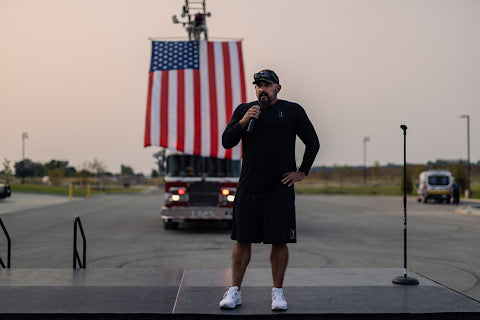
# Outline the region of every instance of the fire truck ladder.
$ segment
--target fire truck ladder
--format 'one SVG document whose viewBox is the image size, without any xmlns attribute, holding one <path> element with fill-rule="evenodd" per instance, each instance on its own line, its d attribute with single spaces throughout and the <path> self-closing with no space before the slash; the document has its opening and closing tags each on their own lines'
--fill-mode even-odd
<svg viewBox="0 0 480 320">
<path fill-rule="evenodd" d="M 189 37 L 189 40 L 200 40 L 203 32 L 204 40 L 208 40 L 208 36 L 206 24 L 206 17 L 210 17 L 211 13 L 206 11 L 206 0 L 198 1 L 193 1 L 185 0 L 185 4 L 183 7 L 183 11 L 180 17 L 188 19 L 185 21 L 179 21 L 176 15 L 172 16 L 173 23 L 177 24 L 181 23 L 188 33 Z"/>
</svg>

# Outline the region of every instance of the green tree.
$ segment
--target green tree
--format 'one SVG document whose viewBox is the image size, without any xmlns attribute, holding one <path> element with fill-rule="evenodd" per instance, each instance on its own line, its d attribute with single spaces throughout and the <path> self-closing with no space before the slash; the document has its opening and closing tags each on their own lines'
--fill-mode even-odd
<svg viewBox="0 0 480 320">
<path fill-rule="evenodd" d="M 100 190 L 104 190 L 105 189 L 104 182 L 106 178 L 107 170 L 107 168 L 105 164 L 101 161 L 95 158 L 92 162 L 87 163 L 88 168 L 93 172 L 98 179 L 99 184 L 99 188 Z"/>
<path fill-rule="evenodd" d="M 32 164 L 33 168 L 33 173 L 35 177 L 42 177 L 46 175 L 46 171 L 44 165 L 42 163 L 38 163 L 36 162 Z"/>
<path fill-rule="evenodd" d="M 467 189 L 467 175 L 465 169 L 465 165 L 463 161 L 461 160 L 459 160 L 455 166 L 454 169 L 454 178 L 460 185 L 463 191 Z"/>
<path fill-rule="evenodd" d="M 13 175 L 13 171 L 11 167 L 11 161 L 6 158 L 5 158 L 3 162 L 3 164 L 4 170 L 2 171 L 5 178 L 4 177 L 5 181 L 6 184 L 10 184 Z"/>
<path fill-rule="evenodd" d="M 54 168 L 47 171 L 47 173 L 50 179 L 50 182 L 55 186 L 59 185 L 62 181 L 65 175 L 65 169 L 61 167 L 57 167 L 59 168 Z"/>
<path fill-rule="evenodd" d="M 89 171 L 86 169 L 81 169 L 77 174 L 77 175 L 80 179 L 81 184 L 84 186 L 86 186 L 89 181 L 89 179 L 93 174 Z"/>
<path fill-rule="evenodd" d="M 18 177 L 33 177 L 34 175 L 34 164 L 30 159 L 26 159 L 21 161 L 15 162 L 14 166 L 15 170 L 15 176 Z"/>
<path fill-rule="evenodd" d="M 53 159 L 48 162 L 44 164 L 44 167 L 47 172 L 53 170 L 53 169 L 62 168 L 66 168 L 67 164 L 67 163 L 60 161 L 58 161 L 54 159 Z"/>
<path fill-rule="evenodd" d="M 159 177 L 160 175 L 157 170 L 153 169 L 152 169 L 151 173 L 151 177 L 154 178 Z"/>
<path fill-rule="evenodd" d="M 68 166 L 68 161 L 60 161 L 53 159 L 52 160 L 44 165 L 44 172 L 48 172 L 54 169 L 60 168 L 64 170 L 64 175 L 67 177 L 73 177 L 77 176 L 77 172 L 75 168 L 71 166 Z"/>
<path fill-rule="evenodd" d="M 77 175 L 77 169 L 76 171 L 75 167 L 69 166 L 65 168 L 65 176 L 68 177 L 76 177 Z"/>
<path fill-rule="evenodd" d="M 94 159 L 92 162 L 88 163 L 88 168 L 92 171 L 99 177 L 103 175 L 107 172 L 107 168 L 105 164 L 102 161 L 95 158 Z"/>
<path fill-rule="evenodd" d="M 132 176 L 136 174 L 134 172 L 133 170 L 130 166 L 126 166 L 122 164 L 121 167 L 121 175 L 128 175 Z"/>
<path fill-rule="evenodd" d="M 126 166 L 122 164 L 121 167 L 121 171 L 122 181 L 125 188 L 128 188 L 134 180 L 135 174 L 133 170 L 130 166 Z"/>
</svg>

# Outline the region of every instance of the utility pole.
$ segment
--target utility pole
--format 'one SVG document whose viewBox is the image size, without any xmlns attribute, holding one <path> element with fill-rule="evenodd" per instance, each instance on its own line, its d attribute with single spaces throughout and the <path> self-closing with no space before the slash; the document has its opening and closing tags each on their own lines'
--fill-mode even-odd
<svg viewBox="0 0 480 320">
<path fill-rule="evenodd" d="M 367 177 L 367 172 L 366 155 L 366 143 L 370 141 L 370 138 L 367 136 L 365 136 L 363 140 L 364 148 L 364 155 L 364 185 L 366 185 Z"/>
<path fill-rule="evenodd" d="M 470 120 L 469 122 L 470 118 L 469 115 L 461 115 L 460 118 L 466 118 L 467 120 L 467 183 L 466 198 L 471 198 L 470 179 Z"/>
<path fill-rule="evenodd" d="M 21 183 L 24 184 L 25 172 L 25 139 L 28 139 L 28 134 L 27 132 L 23 132 L 22 135 L 22 178 Z"/>
</svg>

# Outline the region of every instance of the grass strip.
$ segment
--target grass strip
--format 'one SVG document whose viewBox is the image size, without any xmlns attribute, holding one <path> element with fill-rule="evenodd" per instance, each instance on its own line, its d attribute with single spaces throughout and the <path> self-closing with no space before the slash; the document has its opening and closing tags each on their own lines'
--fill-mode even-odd
<svg viewBox="0 0 480 320">
<path fill-rule="evenodd" d="M 398 185 L 361 186 L 325 186 L 302 184 L 298 184 L 294 187 L 297 194 L 334 194 L 357 195 L 374 195 L 395 196 L 403 194 L 400 189 Z"/>
<path fill-rule="evenodd" d="M 57 195 L 69 195 L 69 186 L 51 186 L 47 185 L 27 184 L 12 184 L 11 186 L 12 192 L 24 192 L 41 193 Z M 120 194 L 138 193 L 146 190 L 146 187 L 138 188 L 132 188 L 114 187 L 108 186 L 103 190 L 99 190 L 93 186 L 91 189 L 91 195 L 106 194 L 115 194 L 122 193 Z M 87 188 L 83 187 L 75 186 L 73 189 L 73 197 L 87 197 Z"/>
<path fill-rule="evenodd" d="M 327 186 L 316 184 L 307 184 L 301 183 L 295 185 L 295 190 L 297 194 L 309 194 L 313 195 L 317 194 L 364 195 L 399 196 L 403 195 L 399 185 L 369 185 L 365 186 L 361 185 L 351 186 L 352 185 L 336 186 Z M 68 196 L 69 192 L 68 186 L 53 186 L 34 184 L 11 184 L 12 192 L 30 192 L 63 195 Z M 106 194 L 122 194 L 137 193 L 146 190 L 146 187 L 140 187 L 126 188 L 114 186 L 108 186 L 103 190 L 99 190 L 94 187 L 91 188 L 91 195 Z M 75 186 L 73 189 L 73 197 L 86 197 L 87 189 L 84 187 Z M 474 199 L 480 199 L 480 185 L 471 185 L 472 193 Z M 417 194 L 415 193 L 409 193 L 410 196 Z"/>
</svg>

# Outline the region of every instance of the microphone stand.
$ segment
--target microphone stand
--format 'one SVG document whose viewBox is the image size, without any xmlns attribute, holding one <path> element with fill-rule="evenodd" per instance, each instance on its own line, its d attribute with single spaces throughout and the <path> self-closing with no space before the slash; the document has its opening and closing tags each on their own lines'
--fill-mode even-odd
<svg viewBox="0 0 480 320">
<path fill-rule="evenodd" d="M 406 285 L 418 285 L 419 281 L 415 278 L 407 276 L 407 208 L 406 185 L 406 144 L 406 135 L 407 125 L 402 125 L 399 127 L 403 130 L 404 138 L 404 172 L 403 183 L 404 195 L 403 199 L 404 209 L 404 233 L 403 231 L 404 237 L 404 272 L 403 276 L 396 277 L 391 281 L 395 284 Z"/>
</svg>

